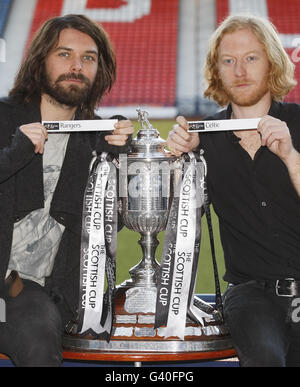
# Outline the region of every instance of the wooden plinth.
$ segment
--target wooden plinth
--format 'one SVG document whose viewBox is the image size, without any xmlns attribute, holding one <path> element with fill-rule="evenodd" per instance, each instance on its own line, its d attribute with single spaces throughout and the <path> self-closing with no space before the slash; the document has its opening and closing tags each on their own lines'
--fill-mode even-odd
<svg viewBox="0 0 300 387">
<path fill-rule="evenodd" d="M 199 352 L 177 353 L 104 353 L 89 351 L 64 351 L 63 355 L 64 359 L 89 361 L 126 362 L 174 362 L 179 361 L 177 362 L 200 360 L 216 360 L 230 358 L 237 356 L 233 348 L 227 350 L 212 352 Z"/>
<path fill-rule="evenodd" d="M 154 327 L 153 323 L 149 322 L 140 323 L 140 316 L 154 317 L 154 313 L 150 312 L 141 312 L 129 313 L 124 306 L 125 302 L 127 287 L 119 287 L 115 300 L 115 316 L 113 333 L 109 344 L 102 340 L 94 339 L 89 335 L 83 337 L 71 331 L 65 336 L 65 346 L 63 355 L 65 359 L 93 361 L 122 362 L 167 362 L 222 359 L 231 358 L 237 356 L 232 346 L 230 336 L 226 333 L 221 333 L 223 328 L 223 323 L 214 321 L 206 322 L 202 336 L 193 335 L 185 336 L 184 342 L 177 337 L 168 337 L 166 340 Z M 151 336 L 140 335 L 144 328 L 155 333 Z M 200 329 L 196 323 L 191 322 L 187 322 L 185 327 Z M 132 332 L 128 336 L 119 333 L 131 328 Z M 209 333 L 203 333 L 212 328 L 217 328 Z M 133 318 L 134 322 L 132 323 L 129 317 Z M 126 322 L 119 322 L 122 320 Z"/>
</svg>

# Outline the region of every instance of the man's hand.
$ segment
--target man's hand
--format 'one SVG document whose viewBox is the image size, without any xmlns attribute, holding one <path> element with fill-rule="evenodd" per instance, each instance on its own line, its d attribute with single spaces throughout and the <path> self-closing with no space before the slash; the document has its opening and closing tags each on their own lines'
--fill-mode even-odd
<svg viewBox="0 0 300 387">
<path fill-rule="evenodd" d="M 121 120 L 114 125 L 115 129 L 112 135 L 109 135 L 105 136 L 105 139 L 110 145 L 121 146 L 125 145 L 128 138 L 134 131 L 133 125 L 132 124 L 130 120 Z"/>
<path fill-rule="evenodd" d="M 183 153 L 186 153 L 193 150 L 198 146 L 200 142 L 199 138 L 198 133 L 188 133 L 189 125 L 186 119 L 182 116 L 178 116 L 176 120 L 177 124 L 178 125 L 174 125 L 173 130 L 169 132 L 167 140 L 167 145 L 169 149 L 174 155 L 179 156 Z"/>
<path fill-rule="evenodd" d="M 45 142 L 48 138 L 48 134 L 46 129 L 41 123 L 37 122 L 38 123 L 33 123 L 27 124 L 20 126 L 20 130 L 29 138 L 35 147 L 34 152 L 37 153 L 43 154 L 44 150 L 44 146 Z"/>
<path fill-rule="evenodd" d="M 283 161 L 286 162 L 295 150 L 293 146 L 292 141 L 289 130 L 285 122 L 275 118 L 267 115 L 267 116 L 262 117 L 258 125 L 258 129 L 257 129 L 261 136 L 261 145 L 266 146 Z"/>
<path fill-rule="evenodd" d="M 261 142 L 262 146 L 266 146 L 276 155 L 283 161 L 287 168 L 293 185 L 300 198 L 300 153 L 294 148 L 290 134 L 289 128 L 287 127 L 286 123 L 280 120 L 270 116 L 264 116 L 260 121 L 257 129 L 261 136 Z"/>
</svg>

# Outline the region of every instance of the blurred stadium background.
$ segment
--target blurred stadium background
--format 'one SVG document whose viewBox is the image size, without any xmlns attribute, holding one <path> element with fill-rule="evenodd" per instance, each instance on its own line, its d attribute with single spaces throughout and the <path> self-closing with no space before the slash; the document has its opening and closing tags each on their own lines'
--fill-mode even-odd
<svg viewBox="0 0 300 387">
<path fill-rule="evenodd" d="M 114 114 L 122 114 L 134 120 L 136 119 L 136 107 L 142 107 L 149 111 L 151 123 L 160 131 L 162 137 L 166 138 L 168 132 L 171 128 L 177 115 L 181 114 L 187 117 L 199 118 L 218 110 L 213 102 L 203 99 L 204 82 L 202 72 L 208 38 L 220 21 L 229 14 L 249 12 L 270 18 L 279 31 L 283 44 L 296 66 L 296 78 L 300 78 L 299 54 L 300 38 L 300 0 L 199 0 L 5 0 L 0 0 L 0 96 L 5 96 L 11 88 L 28 43 L 39 26 L 48 18 L 71 13 L 83 14 L 102 24 L 111 37 L 117 55 L 118 71 L 117 81 L 110 94 L 104 97 L 98 112 L 105 119 Z M 117 272 L 118 284 L 128 277 L 128 270 L 141 259 L 141 250 L 137 242 L 139 235 L 123 228 L 119 234 Z M 213 276 L 207 227 L 204 221 L 196 291 L 202 293 L 214 292 Z M 222 250 L 220 244 L 217 218 L 213 216 L 214 230 L 220 277 L 224 272 Z M 299 102 L 300 97 L 300 84 L 286 97 L 287 101 Z M 157 250 L 157 259 L 161 260 L 162 242 Z M 222 290 L 226 285 L 221 281 Z M 163 232 L 159 237 L 163 242 Z M 136 130 L 139 125 L 135 122 Z"/>
</svg>

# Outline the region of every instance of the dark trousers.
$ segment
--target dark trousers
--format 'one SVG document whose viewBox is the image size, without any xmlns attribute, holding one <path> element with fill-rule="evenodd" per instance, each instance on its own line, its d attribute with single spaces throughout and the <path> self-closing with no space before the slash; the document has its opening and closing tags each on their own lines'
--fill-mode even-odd
<svg viewBox="0 0 300 387">
<path fill-rule="evenodd" d="M 294 297 L 281 297 L 276 295 L 275 288 L 267 289 L 263 282 L 252 281 L 242 284 L 230 285 L 224 294 L 224 315 L 236 350 L 242 367 L 271 367 L 300 366 L 300 321 L 295 305 L 300 305 L 300 298 L 293 301 Z"/>
<path fill-rule="evenodd" d="M 6 316 L 6 322 L 0 322 L 0 352 L 8 355 L 15 365 L 23 367 L 54 366 L 60 366 L 62 361 L 62 347 L 61 342 L 62 332 L 60 315 L 55 305 L 42 287 L 37 283 L 27 280 L 23 280 L 24 287 L 20 294 L 16 297 L 5 296 Z"/>
</svg>

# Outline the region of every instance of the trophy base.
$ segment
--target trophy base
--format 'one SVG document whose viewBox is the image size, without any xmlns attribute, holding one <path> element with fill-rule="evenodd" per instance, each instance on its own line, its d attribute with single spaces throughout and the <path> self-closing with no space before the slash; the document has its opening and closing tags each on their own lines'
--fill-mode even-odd
<svg viewBox="0 0 300 387">
<path fill-rule="evenodd" d="M 156 291 L 156 287 L 133 287 L 121 285 L 118 289 L 115 300 L 115 314 L 111 338 L 109 343 L 104 340 L 96 339 L 89 335 L 84 336 L 68 332 L 63 336 L 64 357 L 71 359 L 111 361 L 147 361 L 181 361 L 192 360 L 221 359 L 236 356 L 228 331 L 223 322 L 213 319 L 205 320 L 204 326 L 200 326 L 187 318 L 184 340 L 174 337 L 163 338 L 165 327 L 154 328 Z"/>
</svg>

